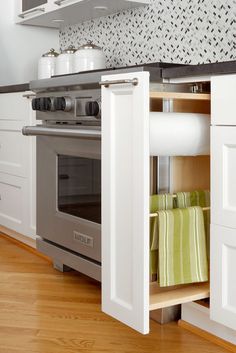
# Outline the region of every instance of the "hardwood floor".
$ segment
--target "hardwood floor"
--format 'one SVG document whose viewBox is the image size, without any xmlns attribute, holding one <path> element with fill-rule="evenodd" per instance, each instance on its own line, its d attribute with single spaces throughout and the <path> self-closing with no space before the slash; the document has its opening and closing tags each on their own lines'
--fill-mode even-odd
<svg viewBox="0 0 236 353">
<path fill-rule="evenodd" d="M 13 243 L 0 234 L 0 247 L 1 251 L 0 260 L 0 353 L 76 353 L 80 352 L 101 353 L 146 353 L 150 352 L 161 353 L 222 353 L 227 351 L 179 327 L 174 323 L 162 326 L 152 321 L 150 334 L 146 336 L 139 334 L 101 312 L 100 304 L 101 300 L 100 293 L 100 285 L 96 282 L 75 272 L 62 274 L 53 269 L 48 261 L 33 254 Z"/>
</svg>

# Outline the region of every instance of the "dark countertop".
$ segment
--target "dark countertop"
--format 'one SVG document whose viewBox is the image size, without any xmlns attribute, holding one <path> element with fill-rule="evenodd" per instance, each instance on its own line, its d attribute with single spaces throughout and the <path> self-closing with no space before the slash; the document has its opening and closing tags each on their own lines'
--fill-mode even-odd
<svg viewBox="0 0 236 353">
<path fill-rule="evenodd" d="M 107 75 L 113 73 L 119 73 L 141 71 L 149 71 L 151 76 L 151 80 L 155 81 L 156 80 L 176 78 L 200 76 L 207 76 L 225 74 L 236 74 L 236 60 L 232 61 L 222 62 L 217 63 L 193 65 L 186 65 L 163 63 L 152 63 L 145 65 L 140 65 L 121 68 L 110 69 L 94 71 L 91 76 L 91 72 L 87 72 L 60 76 L 56 76 L 51 79 L 33 81 L 30 83 L 0 86 L 0 94 L 2 93 L 23 92 L 32 89 L 43 89 L 46 87 L 54 87 L 67 86 L 70 81 L 70 85 L 94 82 L 100 81 L 102 75 Z"/>
<path fill-rule="evenodd" d="M 236 61 L 229 61 L 225 62 L 222 62 L 209 64 L 191 65 L 181 66 L 169 68 L 163 68 L 162 71 L 162 77 L 167 79 L 171 78 L 175 78 L 198 76 L 207 76 L 225 74 L 231 74 L 236 73 Z"/>
<path fill-rule="evenodd" d="M 29 87 L 29 83 L 26 83 L 22 84 L 10 85 L 0 86 L 0 94 L 5 93 L 22 92 L 26 91 L 30 89 Z"/>
</svg>

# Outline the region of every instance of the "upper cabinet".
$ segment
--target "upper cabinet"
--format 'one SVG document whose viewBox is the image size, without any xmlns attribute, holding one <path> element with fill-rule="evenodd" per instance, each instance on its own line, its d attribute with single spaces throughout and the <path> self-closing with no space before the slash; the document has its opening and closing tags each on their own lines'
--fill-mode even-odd
<svg viewBox="0 0 236 353">
<path fill-rule="evenodd" d="M 150 0 L 15 0 L 16 18 L 16 23 L 22 24 L 56 28 L 60 28 L 61 25 L 66 25 L 73 24 L 119 12 L 119 11 L 137 7 L 150 4 Z"/>
</svg>

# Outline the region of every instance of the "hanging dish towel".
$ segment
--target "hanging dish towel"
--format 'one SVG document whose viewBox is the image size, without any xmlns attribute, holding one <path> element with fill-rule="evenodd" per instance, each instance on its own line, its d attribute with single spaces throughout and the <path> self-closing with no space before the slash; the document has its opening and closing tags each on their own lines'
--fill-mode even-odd
<svg viewBox="0 0 236 353">
<path fill-rule="evenodd" d="M 201 207 L 188 207 L 190 208 L 167 210 L 158 212 L 159 253 L 159 283 L 160 287 L 199 282 L 204 282 L 208 280 L 208 266 L 206 250 L 206 244 L 204 224 L 203 213 Z"/>
<path fill-rule="evenodd" d="M 192 206 L 209 207 L 210 207 L 210 192 L 207 190 L 198 190 L 200 191 L 184 192 L 179 192 L 177 193 L 176 202 L 176 207 L 179 208 L 184 208 Z M 210 210 L 207 210 L 203 213 L 204 217 L 204 221 L 206 237 L 207 251 L 208 258 L 209 260 L 210 252 Z"/>
<path fill-rule="evenodd" d="M 176 207 L 179 208 L 184 208 L 194 206 L 206 207 L 210 207 L 210 192 L 207 190 L 198 190 L 200 191 L 184 192 L 179 192 L 175 195 L 177 195 L 176 200 Z"/>
<path fill-rule="evenodd" d="M 158 225 L 156 217 L 150 219 L 150 271 L 152 275 L 156 275 L 158 271 L 157 272 L 158 266 L 158 241 L 159 243 L 158 236 Z M 155 213 L 160 210 L 166 210 L 173 209 L 173 196 L 170 194 L 159 194 L 157 195 L 152 195 L 150 198 L 150 211 L 151 213 Z"/>
</svg>

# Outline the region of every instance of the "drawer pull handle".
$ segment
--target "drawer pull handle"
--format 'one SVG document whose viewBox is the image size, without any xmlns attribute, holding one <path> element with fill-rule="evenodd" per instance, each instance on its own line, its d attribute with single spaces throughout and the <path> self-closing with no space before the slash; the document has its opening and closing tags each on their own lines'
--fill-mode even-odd
<svg viewBox="0 0 236 353">
<path fill-rule="evenodd" d="M 39 12 L 45 13 L 43 12 L 45 12 L 45 8 L 38 8 L 31 10 L 18 15 L 18 17 L 19 17 L 23 19 L 29 15 Z"/>
<path fill-rule="evenodd" d="M 128 79 L 118 80 L 105 81 L 99 82 L 100 85 L 106 87 L 107 89 L 110 85 L 127 84 L 132 84 L 133 86 L 137 86 L 138 84 L 138 79 L 136 78 L 132 79 Z"/>
<path fill-rule="evenodd" d="M 31 93 L 33 94 L 30 93 L 28 94 L 23 94 L 22 97 L 25 98 L 29 99 L 36 96 L 36 94 Z"/>
</svg>

